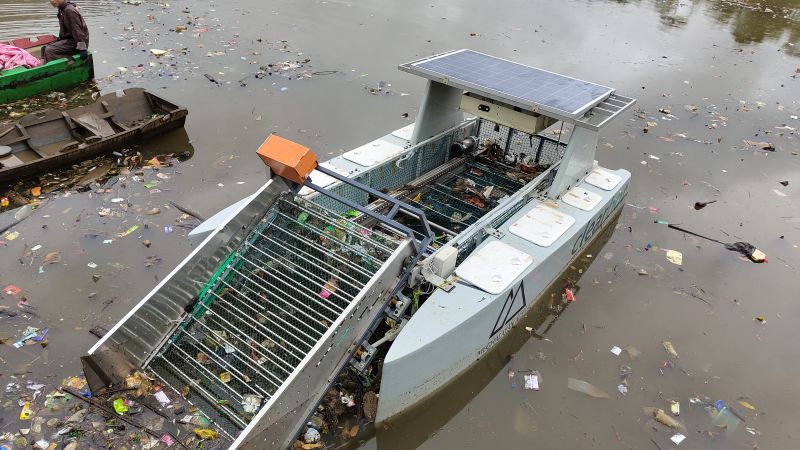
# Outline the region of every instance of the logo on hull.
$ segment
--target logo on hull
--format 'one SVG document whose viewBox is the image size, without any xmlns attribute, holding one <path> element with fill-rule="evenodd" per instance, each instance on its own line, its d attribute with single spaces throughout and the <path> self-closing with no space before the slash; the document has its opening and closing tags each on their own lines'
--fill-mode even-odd
<svg viewBox="0 0 800 450">
<path fill-rule="evenodd" d="M 490 339 L 502 330 L 507 324 L 513 320 L 515 316 L 525 309 L 526 304 L 524 288 L 524 282 L 521 282 L 517 289 L 509 292 L 498 317 L 490 334 Z"/>
</svg>

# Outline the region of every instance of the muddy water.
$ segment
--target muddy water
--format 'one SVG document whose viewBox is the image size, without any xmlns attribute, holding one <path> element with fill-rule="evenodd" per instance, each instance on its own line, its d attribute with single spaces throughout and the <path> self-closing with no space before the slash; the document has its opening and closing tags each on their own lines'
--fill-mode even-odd
<svg viewBox="0 0 800 450">
<path fill-rule="evenodd" d="M 12 319 L 0 319 L 0 336 L 18 337 L 26 326 L 50 326 L 48 348 L 0 346 L 2 384 L 13 374 L 51 384 L 79 371 L 77 358 L 96 341 L 87 330 L 96 325 L 110 327 L 190 251 L 178 212 L 168 207 L 170 199 L 208 216 L 256 189 L 265 179 L 253 150 L 271 130 L 313 147 L 323 160 L 407 124 L 415 114 L 425 82 L 395 70 L 397 64 L 439 51 L 467 47 L 605 84 L 638 99 L 637 109 L 603 130 L 597 158 L 605 167 L 624 167 L 634 174 L 627 205 L 609 242 L 586 259 L 577 300 L 557 317 L 550 310 L 530 315 L 527 322 L 537 333 L 521 332 L 444 394 L 387 429 L 366 430 L 361 445 L 366 448 L 672 448 L 671 433 L 654 429 L 641 407 L 669 407 L 668 399 L 680 399 L 687 438 L 678 448 L 795 448 L 800 352 L 794 343 L 800 308 L 797 304 L 800 231 L 799 189 L 800 147 L 796 133 L 800 111 L 800 14 L 794 1 L 624 1 L 504 2 L 502 7 L 474 0 L 425 3 L 315 1 L 283 2 L 191 2 L 181 0 L 132 6 L 121 2 L 86 2 L 99 87 L 104 93 L 134 85 L 150 88 L 189 108 L 186 135 L 148 142 L 143 150 L 168 152 L 193 146 L 194 157 L 173 167 L 144 174 L 146 181 L 159 182 L 154 191 L 137 182 L 123 180 L 105 194 L 75 193 L 57 195 L 18 229 L 20 236 L 1 245 L 0 283 L 20 286 L 33 309 Z M 0 35 L 36 34 L 57 29 L 45 2 L 0 2 Z M 755 265 L 718 246 L 658 225 L 654 220 L 670 221 L 727 242 L 752 242 L 769 255 L 769 264 Z M 727 435 L 714 428 L 706 412 L 688 401 L 701 395 L 733 405 L 748 420 Z M 511 387 L 507 370 L 539 370 L 544 380 L 538 393 Z M 567 377 L 582 379 L 611 394 L 609 399 L 595 399 L 567 389 Z M 1 393 L 4 431 L 18 429 L 16 397 Z M 307 60 L 303 65 L 259 79 L 251 76 L 263 65 Z M 643 353 L 636 361 L 609 353 L 612 346 L 635 346 Z M 617 392 L 621 364 L 633 368 L 626 397 Z M 679 356 L 672 367 L 664 367 L 663 339 L 673 342 Z M 666 261 L 665 248 L 683 252 L 682 267 Z M 743 140 L 773 143 L 774 153 L 746 145 Z M 44 254 L 61 251 L 60 263 L 43 265 Z M 3 295 L 1 304 L 16 310 L 18 297 Z M 169 50 L 171 57 L 152 57 L 151 48 Z M 718 200 L 701 210 L 693 210 L 694 202 Z M 105 207 L 114 207 L 115 216 L 97 215 Z M 753 412 L 737 402 L 742 397 L 757 409 Z M 163 209 L 157 216 L 143 214 L 154 206 Z M 31 107 L 23 102 L 3 114 Z M 187 26 L 188 32 L 174 33 L 176 25 Z"/>
</svg>

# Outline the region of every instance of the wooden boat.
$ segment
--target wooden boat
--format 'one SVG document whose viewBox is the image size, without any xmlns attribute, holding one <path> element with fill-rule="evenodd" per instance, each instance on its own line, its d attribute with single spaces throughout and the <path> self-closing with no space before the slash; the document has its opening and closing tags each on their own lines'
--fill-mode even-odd
<svg viewBox="0 0 800 450">
<path fill-rule="evenodd" d="M 58 59 L 34 68 L 19 67 L 0 72 L 0 105 L 39 94 L 56 90 L 64 90 L 78 85 L 93 79 L 94 75 L 92 53 L 84 61 L 77 55 L 67 58 Z M 25 49 L 36 57 L 40 57 L 40 50 L 42 46 L 55 41 L 56 37 L 52 35 L 43 35 L 31 38 L 20 38 L 2 43 L 16 46 Z"/>
<path fill-rule="evenodd" d="M 183 126 L 187 110 L 141 88 L 132 88 L 122 91 L 103 95 L 94 103 L 65 111 L 45 110 L 28 114 L 13 124 L 0 128 L 0 183 L 5 183 L 57 167 L 92 157 L 101 153 L 110 151 L 140 139 Z"/>
</svg>

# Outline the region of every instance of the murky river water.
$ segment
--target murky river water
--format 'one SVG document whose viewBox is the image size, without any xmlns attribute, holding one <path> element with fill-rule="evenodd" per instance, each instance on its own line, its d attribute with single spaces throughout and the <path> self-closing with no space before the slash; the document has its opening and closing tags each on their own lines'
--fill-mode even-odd
<svg viewBox="0 0 800 450">
<path fill-rule="evenodd" d="M 310 146 L 324 159 L 403 126 L 415 116 L 425 82 L 396 70 L 398 64 L 440 51 L 466 47 L 608 85 L 638 99 L 637 110 L 603 130 L 597 158 L 605 167 L 623 167 L 634 173 L 628 203 L 608 244 L 586 258 L 577 300 L 556 318 L 551 311 L 531 315 L 515 336 L 442 395 L 386 429 L 366 431 L 363 448 L 672 448 L 671 433 L 653 430 L 641 407 L 669 408 L 669 399 L 680 399 L 687 438 L 678 449 L 798 449 L 797 416 L 800 352 L 795 342 L 800 315 L 798 271 L 800 264 L 800 142 L 794 130 L 800 126 L 800 5 L 795 1 L 512 1 L 497 3 L 470 0 L 429 3 L 318 1 L 143 2 L 139 7 L 116 1 L 84 1 L 99 85 L 103 93 L 135 85 L 154 90 L 190 110 L 185 133 L 146 143 L 145 149 L 169 152 L 194 147 L 194 157 L 166 171 L 158 192 L 121 184 L 106 196 L 80 192 L 56 197 L 19 228 L 20 236 L 1 244 L 0 284 L 21 287 L 35 314 L 0 319 L 0 337 L 17 337 L 26 326 L 50 326 L 48 348 L 0 346 L 0 383 L 13 374 L 53 384 L 80 371 L 78 359 L 96 340 L 87 330 L 96 325 L 109 327 L 189 253 L 185 227 L 164 231 L 181 213 L 166 206 L 170 199 L 208 216 L 251 192 L 264 182 L 264 171 L 254 152 L 271 130 Z M 0 1 L 0 39 L 58 30 L 53 11 L 44 1 Z M 655 220 L 673 222 L 727 242 L 750 241 L 768 254 L 769 264 L 755 265 L 716 245 L 666 228 Z M 735 406 L 747 421 L 730 433 L 720 433 L 702 408 L 690 405 L 689 398 L 703 395 Z M 539 370 L 544 380 L 538 393 L 511 387 L 507 370 Z M 3 410 L 0 432 L 19 429 L 17 397 L 0 395 Z M 610 394 L 610 399 L 595 399 L 567 389 L 567 377 L 584 379 Z M 266 64 L 308 60 L 305 66 L 262 78 L 247 77 Z M 131 206 L 118 217 L 96 214 L 116 196 Z M 671 341 L 680 355 L 674 367 L 664 367 L 663 339 Z M 627 396 L 617 392 L 621 364 L 633 369 Z M 635 360 L 609 352 L 612 346 L 636 346 L 643 354 Z M 683 252 L 682 267 L 666 261 L 664 248 Z M 746 145 L 744 141 L 774 143 L 774 153 Z M 42 265 L 43 255 L 60 250 L 61 262 Z M 15 310 L 18 298 L 1 294 L 0 304 Z M 150 48 L 170 50 L 171 57 L 159 59 L 149 53 Z M 699 211 L 692 207 L 696 201 L 718 201 Z M 141 229 L 124 237 L 117 236 L 135 224 Z M 162 207 L 160 215 L 143 215 L 151 207 Z M 170 31 L 187 25 L 188 33 Z"/>
</svg>

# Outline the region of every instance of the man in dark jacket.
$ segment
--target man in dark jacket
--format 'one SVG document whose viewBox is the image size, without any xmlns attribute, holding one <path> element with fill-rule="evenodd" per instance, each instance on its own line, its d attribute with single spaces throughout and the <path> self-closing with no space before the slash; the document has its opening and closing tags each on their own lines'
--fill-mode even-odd
<svg viewBox="0 0 800 450">
<path fill-rule="evenodd" d="M 86 59 L 88 56 L 89 32 L 85 22 L 80 12 L 74 3 L 69 0 L 48 0 L 53 7 L 59 8 L 57 16 L 59 21 L 60 31 L 57 41 L 42 47 L 41 52 L 42 58 L 45 63 L 61 58 L 69 57 L 78 53 L 82 59 Z"/>
</svg>

